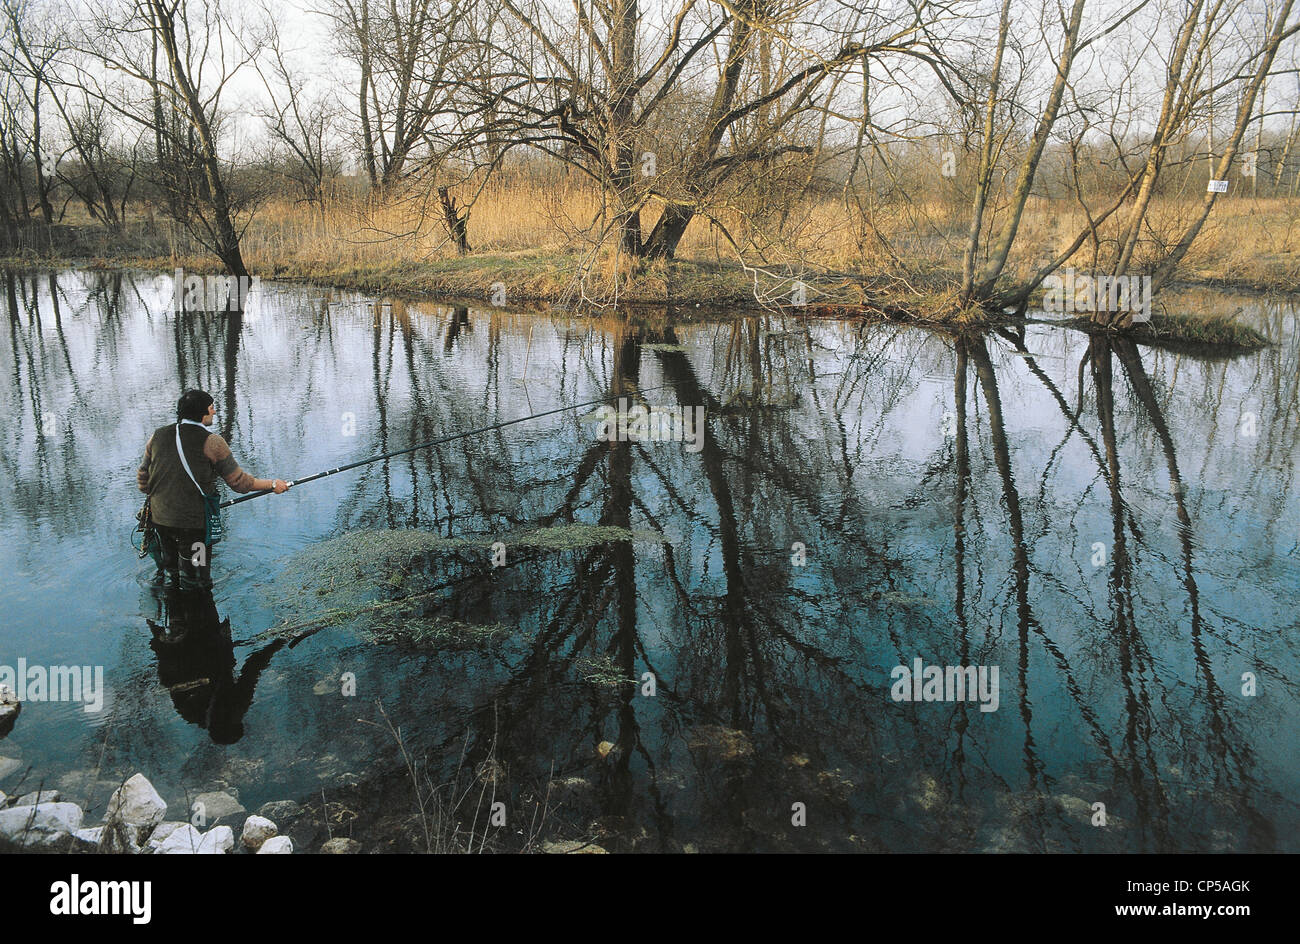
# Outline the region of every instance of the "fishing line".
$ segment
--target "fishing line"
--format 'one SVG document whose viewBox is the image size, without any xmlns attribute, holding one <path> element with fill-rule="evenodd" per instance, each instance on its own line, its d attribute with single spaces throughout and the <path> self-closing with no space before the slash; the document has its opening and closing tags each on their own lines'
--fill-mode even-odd
<svg viewBox="0 0 1300 944">
<path fill-rule="evenodd" d="M 664 389 L 673 385 L 662 384 L 654 387 L 637 389 L 569 405 L 455 434 L 364 459 L 288 482 L 290 488 L 369 464 L 520 423 L 584 407 L 605 403 L 611 400 Z M 272 488 L 253 492 L 220 503 L 221 509 L 274 492 Z"/>
</svg>

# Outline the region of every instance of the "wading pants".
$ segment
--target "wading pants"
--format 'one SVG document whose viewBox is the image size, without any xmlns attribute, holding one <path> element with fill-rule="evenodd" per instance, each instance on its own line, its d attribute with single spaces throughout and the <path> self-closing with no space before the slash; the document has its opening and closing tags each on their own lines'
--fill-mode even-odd
<svg viewBox="0 0 1300 944">
<path fill-rule="evenodd" d="M 162 563 L 160 574 L 164 574 L 169 583 L 182 589 L 211 588 L 212 582 L 210 573 L 212 549 L 202 546 L 205 538 L 205 529 L 176 528 L 160 525 L 155 525 L 160 540 Z"/>
</svg>

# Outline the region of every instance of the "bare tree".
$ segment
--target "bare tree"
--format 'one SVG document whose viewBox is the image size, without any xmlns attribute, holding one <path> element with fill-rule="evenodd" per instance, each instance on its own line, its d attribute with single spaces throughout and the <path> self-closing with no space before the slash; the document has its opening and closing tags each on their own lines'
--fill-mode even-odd
<svg viewBox="0 0 1300 944">
<path fill-rule="evenodd" d="M 575 0 L 571 16 L 536 0 L 502 0 L 507 16 L 491 38 L 491 102 L 479 101 L 475 112 L 493 115 L 497 130 L 507 126 L 510 145 L 532 147 L 571 165 L 597 184 L 607 201 L 609 227 L 622 251 L 635 258 L 673 257 L 689 223 L 743 170 L 758 168 L 791 156 L 811 157 L 818 145 L 794 132 L 810 114 L 824 114 L 831 106 L 837 78 L 859 61 L 926 55 L 921 27 L 940 11 L 927 1 L 864 13 L 852 5 L 791 0 L 685 0 L 654 12 L 664 14 L 657 25 L 639 0 Z M 661 210 L 649 235 L 643 233 L 642 212 L 653 204 Z M 464 98 L 483 93 L 467 82 L 461 86 Z"/>
<path fill-rule="evenodd" d="M 475 0 L 332 0 L 327 9 L 343 54 L 357 65 L 356 87 L 352 91 L 364 165 L 372 187 L 389 193 L 421 163 L 421 147 L 429 158 L 431 140 L 439 133 L 441 123 L 458 112 L 451 96 L 459 57 L 469 49 L 466 33 Z"/>
<path fill-rule="evenodd" d="M 1152 238 L 1149 215 L 1174 149 L 1186 144 L 1200 122 L 1213 120 L 1213 101 L 1222 97 L 1237 101 L 1236 120 L 1212 174 L 1224 180 L 1250 123 L 1262 121 L 1254 108 L 1281 45 L 1300 28 L 1300 24 L 1286 25 L 1293 3 L 1289 0 L 1266 13 L 1261 27 L 1254 14 L 1220 0 L 1211 3 L 1197 0 L 1162 10 L 1145 26 L 1153 32 L 1143 45 L 1163 83 L 1154 90 L 1159 109 L 1150 115 L 1149 131 L 1134 135 L 1131 130 L 1142 116 L 1125 103 L 1123 89 L 1112 89 L 1100 110 L 1110 114 L 1109 145 L 1122 172 L 1121 185 L 1103 199 L 1105 207 L 1089 206 L 1088 184 L 1079 176 L 1079 161 L 1094 152 L 1082 142 L 1097 131 L 1086 117 L 1090 109 L 1079 100 L 1072 82 L 1058 80 L 1072 95 L 1073 118 L 1080 124 L 1069 145 L 1073 192 L 1088 221 L 1055 256 L 1025 279 L 1003 279 L 1008 253 L 1023 206 L 1019 198 L 1025 177 L 1023 165 L 1013 196 L 1012 209 L 982 279 L 962 283 L 969 296 L 989 305 L 1022 305 L 1049 274 L 1065 264 L 1089 239 L 1100 249 L 1102 224 L 1113 215 L 1121 222 L 1109 240 L 1111 248 L 1101 267 L 1112 276 L 1145 268 L 1152 276 L 1152 291 L 1168 283 L 1202 227 L 1218 194 L 1207 191 L 1197 212 L 1169 242 Z M 1139 2 L 1114 21 L 1078 43 L 1078 52 L 1088 49 L 1149 5 Z M 1165 15 L 1170 18 L 1170 42 L 1166 48 L 1156 39 Z M 1110 325 L 1124 320 L 1120 313 L 1098 310 L 1094 317 Z M 1148 244 L 1150 258 L 1138 258 L 1138 247 Z M 1219 80 L 1213 78 L 1213 63 L 1218 62 Z M 977 248 L 973 236 L 967 254 Z M 1102 182 L 1093 180 L 1094 191 Z"/>
<path fill-rule="evenodd" d="M 1222 154 L 1214 168 L 1215 179 L 1226 179 L 1248 127 L 1254 119 L 1254 104 L 1269 74 L 1282 43 L 1300 31 L 1300 22 L 1288 24 L 1294 4 L 1293 0 L 1281 0 L 1274 9 L 1266 11 L 1262 41 L 1249 51 L 1246 67 L 1237 79 L 1241 82 L 1235 120 Z M 1156 291 L 1172 279 L 1179 264 L 1200 232 L 1217 199 L 1217 193 L 1208 189 L 1202 200 L 1200 211 L 1156 266 L 1153 276 L 1153 287 Z"/>
<path fill-rule="evenodd" d="M 12 247 L 18 244 L 20 228 L 26 224 L 29 216 L 29 204 L 24 177 L 27 154 L 23 143 L 25 139 L 24 129 L 26 116 L 25 97 L 20 90 L 18 78 L 6 70 L 0 74 L 0 222 L 4 224 L 6 246 Z"/>
<path fill-rule="evenodd" d="M 986 190 L 977 191 L 974 217 L 966 251 L 961 296 L 966 301 L 991 299 L 1007 263 L 1043 154 L 1056 123 L 1072 66 L 1079 48 L 1085 0 L 1074 0 L 1067 15 L 1062 11 L 1060 45 L 1055 64 L 1055 75 L 1043 111 L 1019 165 L 1009 198 L 1009 206 L 986 261 L 978 273 L 974 272 L 973 259 L 979 243 Z M 981 155 L 980 181 L 990 177 L 995 153 L 992 146 L 992 117 L 1002 56 L 1006 45 L 1010 6 L 1004 3 L 1000 18 L 996 65 L 990 87 L 985 129 L 987 137 Z"/>
<path fill-rule="evenodd" d="M 51 192 L 57 182 L 56 167 L 58 158 L 44 123 L 43 107 L 48 101 L 54 63 L 62 40 L 39 23 L 40 12 L 27 0 L 3 0 L 0 10 L 7 42 L 0 49 L 0 68 L 10 79 L 10 92 L 17 92 L 17 101 L 9 99 L 7 136 L 9 140 L 13 170 L 19 179 L 19 190 L 24 200 L 23 215 L 26 216 L 26 194 L 20 180 L 24 164 L 30 158 L 34 174 L 36 204 L 46 228 L 46 239 L 48 247 L 48 229 L 55 221 Z"/>
<path fill-rule="evenodd" d="M 126 205 L 136 174 L 136 149 L 134 143 L 120 149 L 114 145 L 104 103 L 93 101 L 75 79 L 82 69 L 67 33 L 60 25 L 61 6 L 48 2 L 38 6 L 29 0 L 3 0 L 3 16 L 12 41 L 10 73 L 40 78 L 35 87 L 39 93 L 30 103 L 35 131 L 33 142 L 38 189 L 45 195 L 42 203 L 48 224 L 51 210 L 49 195 L 56 181 L 64 183 L 92 217 L 100 221 L 110 233 L 120 235 L 124 230 Z M 54 135 L 47 130 L 41 140 L 40 103 L 47 102 L 61 121 L 63 136 L 60 146 L 54 145 Z"/>
<path fill-rule="evenodd" d="M 57 94 L 52 98 L 64 120 L 70 151 L 76 160 L 66 160 L 58 165 L 59 179 L 66 184 L 81 202 L 91 217 L 98 220 L 112 234 L 120 236 L 125 232 L 128 202 L 138 175 L 140 134 L 132 143 L 114 143 L 110 138 L 112 131 L 106 106 L 82 94 L 80 103 L 67 102 Z"/>
<path fill-rule="evenodd" d="M 268 103 L 262 115 L 279 163 L 285 165 L 285 175 L 293 184 L 302 200 L 323 209 L 326 179 L 337 172 L 340 161 L 336 140 L 339 130 L 336 112 L 326 94 L 311 94 L 308 90 L 308 79 L 292 63 L 290 51 L 286 49 L 273 12 L 266 8 L 266 56 L 270 61 L 265 65 L 254 63 L 265 89 Z"/>
<path fill-rule="evenodd" d="M 221 96 L 231 78 L 255 57 L 259 42 L 228 13 L 220 0 L 131 0 L 115 8 L 92 15 L 90 28 L 80 40 L 84 51 L 125 82 L 110 82 L 102 75 L 84 74 L 86 92 L 114 113 L 154 135 L 156 180 L 168 196 L 172 215 L 236 277 L 249 275 L 240 248 L 239 216 L 246 220 L 257 195 L 234 193 L 218 147 Z"/>
</svg>

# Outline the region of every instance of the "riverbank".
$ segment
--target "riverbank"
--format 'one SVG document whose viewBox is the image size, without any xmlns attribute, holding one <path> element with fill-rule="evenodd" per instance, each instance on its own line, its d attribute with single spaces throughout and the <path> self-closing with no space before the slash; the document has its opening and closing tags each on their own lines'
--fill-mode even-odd
<svg viewBox="0 0 1300 944">
<path fill-rule="evenodd" d="M 777 310 L 797 316 L 890 320 L 940 328 L 986 328 L 1019 320 L 975 307 L 961 307 L 951 288 L 905 289 L 878 277 L 852 272 L 785 274 L 724 263 L 685 259 L 649 262 L 635 272 L 617 270 L 613 264 L 597 265 L 579 254 L 537 250 L 412 261 L 400 258 L 381 263 L 328 263 L 290 259 L 252 266 L 260 279 L 328 286 L 338 289 L 409 299 L 489 304 L 504 307 L 559 306 L 590 310 L 615 305 L 625 309 L 669 307 L 676 321 L 690 321 L 695 310 L 712 313 L 722 308 L 743 314 Z M 1267 347 L 1267 337 L 1228 314 L 1212 310 L 1160 308 L 1149 323 L 1134 325 L 1123 333 L 1140 344 L 1189 345 L 1194 349 L 1234 353 Z M 152 256 L 126 253 L 111 257 L 64 258 L 56 255 L 0 258 L 0 269 L 44 271 L 55 265 L 105 271 L 169 272 L 181 268 L 188 274 L 217 274 L 219 270 L 208 255 Z M 1102 330 L 1078 318 L 1067 325 L 1089 331 Z M 1216 287 L 1211 281 L 1175 285 L 1174 291 L 1201 285 Z M 1264 294 L 1266 289 L 1247 287 L 1248 291 Z"/>
<path fill-rule="evenodd" d="M 648 262 L 635 271 L 604 256 L 594 261 L 577 252 L 523 250 L 411 261 L 397 256 L 365 263 L 293 258 L 248 258 L 249 270 L 260 279 L 315 284 L 368 293 L 430 299 L 474 299 L 508 308 L 523 303 L 590 305 L 600 304 L 753 308 L 795 305 L 798 298 L 810 306 L 861 306 L 884 301 L 875 278 L 861 274 L 780 273 L 772 270 L 748 269 L 740 265 L 688 259 Z M 52 267 L 167 272 L 182 268 L 187 274 L 216 274 L 222 271 L 213 258 L 205 254 L 155 255 L 136 253 L 128 246 L 110 255 L 77 256 L 60 253 L 0 257 L 0 268 L 22 271 L 45 271 Z"/>
<path fill-rule="evenodd" d="M 969 225 L 967 204 L 948 192 L 931 192 L 902 209 L 885 201 L 869 214 L 837 197 L 809 192 L 775 214 L 727 206 L 687 227 L 673 259 L 632 261 L 611 249 L 600 228 L 606 209 L 601 194 L 576 177 L 501 172 L 488 179 L 465 208 L 470 252 L 458 256 L 439 217 L 414 193 L 381 200 L 346 190 L 333 191 L 318 205 L 272 197 L 240 222 L 242 255 L 250 273 L 266 280 L 307 283 L 412 299 L 473 299 L 511 308 L 532 304 L 586 308 L 601 306 L 671 306 L 675 317 L 698 307 L 889 319 L 950 326 L 999 324 L 1001 313 L 960 305 L 957 290 Z M 73 202 L 60 223 L 33 224 L 16 235 L 0 266 L 25 269 L 64 266 L 203 274 L 218 271 L 214 256 L 149 202 L 131 202 L 121 232 L 111 233 Z M 1300 230 L 1293 225 L 1300 202 L 1286 196 L 1254 197 L 1244 193 L 1220 200 L 1180 267 L 1181 287 L 1212 287 L 1292 294 L 1300 288 Z M 1095 224 L 1072 199 L 1035 195 L 1027 203 L 1005 270 L 1008 281 L 1029 276 L 1073 247 L 1078 233 Z M 1157 305 L 1152 326 L 1129 333 L 1134 339 L 1245 349 L 1263 346 L 1264 337 L 1227 325 L 1222 317 Z M 1151 236 L 1134 257 L 1134 268 L 1148 267 L 1202 208 L 1199 194 L 1168 193 L 1155 198 Z M 1063 266 L 1091 272 L 1118 236 L 1119 215 L 1095 226 L 1092 240 L 1077 248 Z"/>
<path fill-rule="evenodd" d="M 58 779 L 60 783 L 75 782 L 68 790 L 40 785 L 34 790 L 10 797 L 0 790 L 0 854 L 15 853 L 161 855 L 427 853 L 507 852 L 552 854 L 601 853 L 608 851 L 591 839 L 542 838 L 538 833 L 546 823 L 547 805 L 554 806 L 562 796 L 591 793 L 591 783 L 579 777 L 557 778 L 542 797 L 518 797 L 530 810 L 535 830 L 527 836 L 496 828 L 494 810 L 470 810 L 472 824 L 441 804 L 436 796 L 426 795 L 411 810 L 410 779 L 401 775 L 348 785 L 298 801 L 287 799 L 264 802 L 253 812 L 242 806 L 239 789 L 230 783 L 211 783 L 201 793 L 168 802 L 148 778 L 137 772 L 119 783 L 73 772 Z M 474 782 L 490 785 L 503 777 L 504 768 L 493 760 L 479 767 Z M 0 779 L 10 779 L 22 769 L 19 761 L 0 756 Z M 32 779 L 28 770 L 19 783 Z"/>
</svg>

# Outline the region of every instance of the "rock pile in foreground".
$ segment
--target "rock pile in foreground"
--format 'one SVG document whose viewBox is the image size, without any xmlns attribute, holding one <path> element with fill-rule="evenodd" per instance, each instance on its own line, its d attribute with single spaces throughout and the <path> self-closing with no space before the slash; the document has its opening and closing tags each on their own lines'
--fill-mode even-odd
<svg viewBox="0 0 1300 944">
<path fill-rule="evenodd" d="M 292 854 L 293 842 L 280 834 L 276 823 L 264 815 L 251 815 L 243 819 L 237 843 L 235 826 L 244 810 L 235 798 L 223 793 L 203 794 L 202 821 L 214 824 L 204 832 L 188 822 L 166 821 L 167 804 L 147 778 L 138 772 L 122 784 L 110 797 L 102 824 L 84 827 L 84 811 L 76 804 L 62 801 L 58 791 L 46 790 L 25 795 L 13 803 L 0 791 L 0 837 L 26 849 L 92 853 L 141 854 L 228 854 L 240 851 L 255 854 Z"/>
</svg>

